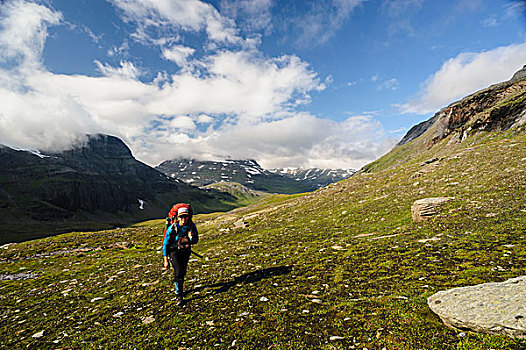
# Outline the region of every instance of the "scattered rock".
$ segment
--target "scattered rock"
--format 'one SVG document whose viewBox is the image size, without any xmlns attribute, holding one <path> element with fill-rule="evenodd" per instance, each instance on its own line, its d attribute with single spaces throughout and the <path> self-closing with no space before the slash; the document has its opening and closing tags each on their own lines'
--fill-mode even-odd
<svg viewBox="0 0 526 350">
<path fill-rule="evenodd" d="M 241 220 L 239 221 L 238 221 L 233 224 L 235 226 L 233 227 L 234 229 L 241 228 L 247 228 L 249 226 L 248 223 L 248 222 Z"/>
<path fill-rule="evenodd" d="M 434 241 L 439 241 L 440 239 L 440 237 L 434 236 L 434 237 L 426 239 L 421 239 L 417 241 L 420 243 L 424 243 Z"/>
<path fill-rule="evenodd" d="M 337 336 L 332 336 L 328 339 L 331 341 L 340 340 L 345 338 L 338 336 Z"/>
<path fill-rule="evenodd" d="M 526 275 L 501 282 L 487 283 L 471 286 L 456 288 L 436 293 L 428 298 L 428 304 L 431 310 L 437 314 L 447 326 L 464 330 L 470 330 L 481 333 L 500 334 L 526 339 Z"/>
<path fill-rule="evenodd" d="M 142 323 L 147 325 L 148 324 L 152 323 L 156 320 L 151 316 L 147 316 L 149 317 L 145 317 L 142 319 Z"/>
<path fill-rule="evenodd" d="M 38 274 L 32 273 L 23 272 L 21 273 L 11 274 L 3 275 L 5 274 L 0 274 L 0 281 L 11 280 L 22 280 L 33 279 L 38 277 Z"/>
<path fill-rule="evenodd" d="M 265 302 L 269 300 L 269 299 L 265 297 L 261 297 L 260 300 L 260 301 Z"/>
<path fill-rule="evenodd" d="M 437 208 L 443 204 L 455 198 L 453 197 L 436 197 L 434 198 L 426 198 L 415 201 L 411 208 L 412 217 L 414 222 L 419 222 L 429 218 L 437 214 Z"/>
<path fill-rule="evenodd" d="M 36 333 L 31 336 L 34 338 L 38 338 L 43 337 L 45 331 L 43 330 L 41 331 Z"/>
</svg>

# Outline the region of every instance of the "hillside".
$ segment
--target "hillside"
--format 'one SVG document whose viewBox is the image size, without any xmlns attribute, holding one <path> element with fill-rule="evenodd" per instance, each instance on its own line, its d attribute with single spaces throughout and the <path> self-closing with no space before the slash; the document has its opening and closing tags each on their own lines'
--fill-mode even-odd
<svg viewBox="0 0 526 350">
<path fill-rule="evenodd" d="M 5 246 L 0 249 L 0 346 L 7 348 L 190 348 L 363 349 L 526 349 L 526 340 L 449 329 L 428 308 L 426 298 L 440 290 L 492 281 L 500 281 L 523 275 L 526 267 L 526 125 L 516 122 L 523 114 L 517 113 L 518 118 L 508 127 L 473 129 L 458 141 L 456 130 L 433 141 L 433 126 L 413 140 L 394 149 L 382 159 L 348 179 L 307 194 L 269 196 L 256 204 L 229 212 L 198 215 L 195 220 L 202 236 L 195 250 L 205 256 L 203 260 L 192 257 L 186 282 L 186 306 L 176 308 L 171 271 L 161 272 L 162 221 L 151 221 L 138 226 L 98 232 L 76 232 L 34 241 Z M 410 208 L 415 200 L 428 197 L 452 197 L 435 216 L 423 222 L 413 222 Z"/>
<path fill-rule="evenodd" d="M 355 171 L 348 169 L 268 169 L 264 169 L 254 160 L 235 160 L 229 159 L 222 161 L 200 161 L 189 159 L 166 160 L 155 168 L 169 176 L 197 186 L 204 186 L 223 181 L 238 183 L 253 190 L 271 193 L 298 193 L 316 190 L 331 183 L 339 181 L 352 175 Z"/>
<path fill-rule="evenodd" d="M 206 212 L 231 209 L 237 206 L 236 199 L 231 195 L 214 190 L 202 190 L 179 181 L 171 179 L 154 169 L 136 160 L 127 146 L 118 138 L 105 135 L 90 135 L 84 143 L 66 151 L 46 154 L 17 150 L 4 146 L 0 146 L 0 230 L 0 242 L 23 240 L 34 236 L 34 226 L 38 225 L 42 231 L 53 233 L 66 230 L 94 227 L 112 227 L 151 218 L 163 218 L 174 201 L 193 201 L 196 212 Z"/>
<path fill-rule="evenodd" d="M 241 205 L 247 205 L 252 204 L 270 195 L 269 193 L 258 191 L 252 190 L 240 184 L 234 182 L 221 181 L 202 187 L 208 189 L 214 189 L 231 195 L 237 199 L 237 203 Z"/>
</svg>

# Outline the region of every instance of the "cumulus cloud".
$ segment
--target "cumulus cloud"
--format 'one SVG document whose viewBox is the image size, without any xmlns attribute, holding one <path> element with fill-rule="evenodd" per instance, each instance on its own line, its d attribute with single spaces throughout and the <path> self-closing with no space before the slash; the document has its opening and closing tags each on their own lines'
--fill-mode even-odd
<svg viewBox="0 0 526 350">
<path fill-rule="evenodd" d="M 238 43 L 242 43 L 243 39 L 239 35 L 234 23 L 220 14 L 212 5 L 199 1 L 173 0 L 110 0 L 113 5 L 121 10 L 126 20 L 137 24 L 136 38 L 140 40 L 149 41 L 154 41 L 159 38 L 157 36 L 160 32 L 164 38 L 165 30 L 186 31 L 197 32 L 204 30 L 211 41 L 219 42 Z"/>
<path fill-rule="evenodd" d="M 499 47 L 492 50 L 475 53 L 462 53 L 444 63 L 440 69 L 425 81 L 418 96 L 401 106 L 402 111 L 409 113 L 426 114 L 434 112 L 450 103 L 455 101 L 469 94 L 493 84 L 510 79 L 514 72 L 520 69 L 526 62 L 526 43 Z"/>
<path fill-rule="evenodd" d="M 187 47 L 180 45 L 176 45 L 162 49 L 162 56 L 166 59 L 174 62 L 180 66 L 185 66 L 187 62 L 188 57 L 194 54 L 195 49 Z"/>
<path fill-rule="evenodd" d="M 0 11 L 0 61 L 10 59 L 20 59 L 24 60 L 26 64 L 39 64 L 41 55 L 47 35 L 47 24 L 56 25 L 62 20 L 62 15 L 47 8 L 33 3 L 27 3 L 15 0 L 2 5 L 2 11 Z"/>
</svg>

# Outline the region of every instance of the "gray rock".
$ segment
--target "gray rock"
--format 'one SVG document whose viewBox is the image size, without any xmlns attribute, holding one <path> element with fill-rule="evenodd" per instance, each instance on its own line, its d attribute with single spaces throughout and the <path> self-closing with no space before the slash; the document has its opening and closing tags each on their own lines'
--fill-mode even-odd
<svg viewBox="0 0 526 350">
<path fill-rule="evenodd" d="M 526 339 L 526 275 L 498 283 L 486 283 L 478 285 L 456 288 L 436 293 L 428 298 L 428 304 L 431 310 L 438 315 L 447 326 L 459 329 L 491 334 L 503 334 L 508 336 Z"/>
<path fill-rule="evenodd" d="M 516 72 L 510 80 L 511 81 L 515 81 L 520 80 L 524 78 L 526 78 L 526 65 L 524 65 L 520 70 Z"/>
<path fill-rule="evenodd" d="M 437 214 L 437 209 L 438 207 L 454 198 L 452 197 L 437 197 L 433 198 L 426 198 L 415 201 L 411 208 L 412 215 L 413 221 L 418 222 L 422 221 L 433 216 Z"/>
</svg>

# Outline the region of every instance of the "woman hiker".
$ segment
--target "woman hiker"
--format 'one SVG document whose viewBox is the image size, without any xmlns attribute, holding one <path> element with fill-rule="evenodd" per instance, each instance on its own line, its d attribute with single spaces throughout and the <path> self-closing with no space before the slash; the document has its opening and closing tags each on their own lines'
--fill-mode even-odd
<svg viewBox="0 0 526 350">
<path fill-rule="evenodd" d="M 198 232 L 196 227 L 191 218 L 191 209 L 188 207 L 182 207 L 177 209 L 177 219 L 167 230 L 163 242 L 163 259 L 164 257 L 163 267 L 168 269 L 169 263 L 169 258 L 174 269 L 174 282 L 176 294 L 176 303 L 179 307 L 183 305 L 183 285 L 191 252 L 191 245 L 198 243 Z"/>
</svg>

